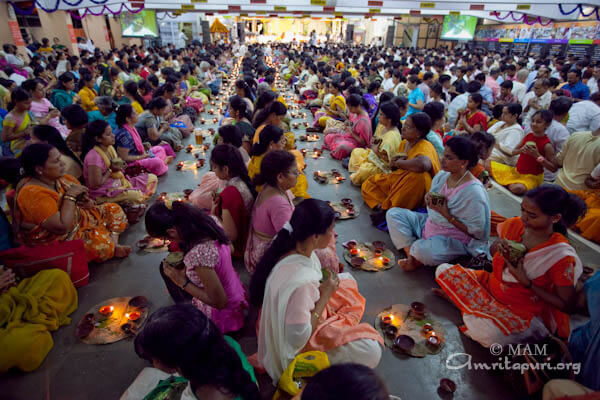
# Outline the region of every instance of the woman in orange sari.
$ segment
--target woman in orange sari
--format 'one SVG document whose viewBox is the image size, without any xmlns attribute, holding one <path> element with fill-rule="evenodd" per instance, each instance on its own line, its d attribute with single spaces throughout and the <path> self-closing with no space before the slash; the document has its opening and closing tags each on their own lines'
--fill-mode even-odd
<svg viewBox="0 0 600 400">
<path fill-rule="evenodd" d="M 394 171 L 386 174 L 377 174 L 369 178 L 362 184 L 361 191 L 364 201 L 369 207 L 386 210 L 395 207 L 413 209 L 423 204 L 424 197 L 431 187 L 432 179 L 440 169 L 440 164 L 437 152 L 433 146 L 426 138 L 431 129 L 431 120 L 427 114 L 420 112 L 408 116 L 402 128 L 402 140 L 398 154 L 392 161 L 391 166 Z"/>
<path fill-rule="evenodd" d="M 522 210 L 521 217 L 510 218 L 498 226 L 499 239 L 490 247 L 493 255 L 493 272 L 467 269 L 459 265 L 441 264 L 436 271 L 436 280 L 442 289 L 434 289 L 434 292 L 451 300 L 462 312 L 464 324 L 461 331 L 487 348 L 496 342 L 503 345 L 541 339 L 551 332 L 566 340 L 570 332 L 568 311 L 572 310 L 576 284 L 583 271 L 582 263 L 566 237 L 566 230 L 585 214 L 586 207 L 583 201 L 556 185 L 543 185 L 526 193 L 521 206 Z M 520 257 L 511 254 L 514 244 L 508 241 L 520 242 L 526 249 L 525 255 Z"/>
<path fill-rule="evenodd" d="M 103 262 L 115 257 L 127 257 L 131 251 L 131 247 L 118 245 L 118 236 L 127 228 L 127 218 L 120 206 L 113 203 L 98 205 L 89 197 L 87 188 L 80 185 L 76 179 L 64 173 L 65 166 L 60 157 L 60 152 L 49 144 L 31 144 L 24 149 L 21 158 L 26 177 L 18 185 L 16 191 L 16 203 L 14 209 L 14 217 L 18 227 L 19 240 L 27 246 L 35 246 L 60 241 L 83 239 L 88 262 Z"/>
</svg>

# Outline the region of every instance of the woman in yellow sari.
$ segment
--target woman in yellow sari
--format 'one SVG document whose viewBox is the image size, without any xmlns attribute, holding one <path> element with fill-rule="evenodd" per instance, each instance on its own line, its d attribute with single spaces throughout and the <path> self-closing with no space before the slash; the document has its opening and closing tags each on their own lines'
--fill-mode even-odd
<svg viewBox="0 0 600 400">
<path fill-rule="evenodd" d="M 264 129 L 261 129 L 259 141 L 252 146 L 251 157 L 248 167 L 248 175 L 252 179 L 259 174 L 262 160 L 267 153 L 274 150 L 287 150 L 286 137 L 283 133 L 282 129 L 276 126 L 270 125 L 264 125 Z M 306 198 L 310 198 L 307 192 L 308 186 L 308 182 L 305 175 L 301 172 L 306 167 L 303 156 L 300 152 L 293 150 L 291 152 L 295 157 L 299 173 L 296 184 L 291 190 L 295 197 Z M 260 187 L 256 187 L 257 192 L 260 191 Z"/>
<path fill-rule="evenodd" d="M 348 168 L 350 175 L 351 182 L 356 186 L 360 186 L 371 176 L 382 173 L 391 173 L 390 164 L 392 160 L 398 153 L 402 137 L 399 130 L 401 114 L 400 110 L 397 105 L 392 102 L 387 102 L 381 105 L 378 116 L 379 120 L 370 149 L 356 148 L 351 152 Z"/>
<path fill-rule="evenodd" d="M 64 173 L 65 167 L 60 158 L 60 152 L 50 145 L 38 143 L 27 146 L 22 153 L 21 159 L 26 177 L 17 185 L 15 206 L 13 211 L 20 241 L 30 247 L 61 241 L 83 239 L 88 262 L 103 262 L 115 257 L 127 257 L 131 251 L 130 247 L 117 244 L 119 236 L 127 227 L 127 218 L 120 206 L 113 203 L 98 205 L 89 197 L 87 188 L 80 185 L 76 179 Z"/>
<path fill-rule="evenodd" d="M 287 113 L 287 109 L 284 104 L 278 101 L 274 101 L 259 112 L 254 119 L 254 126 L 256 130 L 253 137 L 253 144 L 258 144 L 261 131 L 268 125 L 271 125 L 279 127 L 283 129 L 282 122 Z M 285 132 L 286 141 L 287 145 L 290 149 L 293 148 L 295 141 L 295 135 L 291 132 Z"/>
<path fill-rule="evenodd" d="M 72 321 L 68 316 L 77 309 L 78 301 L 77 292 L 67 273 L 58 269 L 50 269 L 42 270 L 18 283 L 14 281 L 15 276 L 11 269 L 0 269 L 0 346 L 3 350 L 0 359 L 0 373 L 4 373 L 15 367 L 26 372 L 34 371 L 41 365 L 52 348 L 54 344 L 51 333 L 68 324 Z"/>
<path fill-rule="evenodd" d="M 390 173 L 378 174 L 371 177 L 363 183 L 361 190 L 365 202 L 369 207 L 387 210 L 393 207 L 399 207 L 407 209 L 414 209 L 423 203 L 424 197 L 431 187 L 432 178 L 440 171 L 440 164 L 436 150 L 426 138 L 431 129 L 431 119 L 427 114 L 420 112 L 411 115 L 407 118 L 402 129 L 403 140 L 398 153 L 391 163 L 391 168 L 395 170 Z"/>
<path fill-rule="evenodd" d="M 342 93 L 343 89 L 340 82 L 336 81 L 330 81 L 328 84 L 328 90 L 332 95 L 328 105 L 324 105 L 323 108 L 315 113 L 313 127 L 308 127 L 307 132 L 320 132 L 325 128 L 327 120 L 331 118 L 344 121 L 343 120 L 347 119 L 346 101 Z"/>
</svg>

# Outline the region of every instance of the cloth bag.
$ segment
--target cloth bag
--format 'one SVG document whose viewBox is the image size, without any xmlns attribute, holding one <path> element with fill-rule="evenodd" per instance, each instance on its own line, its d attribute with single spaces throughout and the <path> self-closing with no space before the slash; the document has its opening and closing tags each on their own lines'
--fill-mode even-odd
<svg viewBox="0 0 600 400">
<path fill-rule="evenodd" d="M 56 241 L 50 244 L 33 247 L 22 246 L 0 252 L 0 262 L 14 271 L 17 276 L 24 278 L 32 276 L 41 270 L 50 269 L 60 269 L 66 272 L 69 276 L 74 286 L 79 287 L 85 286 L 89 281 L 89 272 L 83 240 L 73 240 L 60 242 Z"/>
</svg>

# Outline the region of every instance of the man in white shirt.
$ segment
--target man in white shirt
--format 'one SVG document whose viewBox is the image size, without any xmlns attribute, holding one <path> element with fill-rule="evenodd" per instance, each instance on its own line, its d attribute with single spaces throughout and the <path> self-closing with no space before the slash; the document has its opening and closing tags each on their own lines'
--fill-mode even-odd
<svg viewBox="0 0 600 400">
<path fill-rule="evenodd" d="M 521 103 L 526 93 L 526 89 L 525 82 L 529 75 L 529 71 L 525 69 L 521 69 L 516 73 L 516 78 L 513 82 L 513 88 L 511 92 L 516 98 L 519 103 Z"/>
<path fill-rule="evenodd" d="M 310 45 L 313 46 L 313 47 L 317 45 L 317 41 L 316 32 L 317 31 L 313 30 L 310 35 Z"/>
<path fill-rule="evenodd" d="M 555 154 L 559 154 L 562 149 L 564 144 L 571 134 L 566 127 L 561 121 L 566 118 L 573 103 L 571 99 L 565 96 L 561 96 L 551 101 L 549 108 L 553 112 L 554 116 L 551 125 L 547 128 L 546 133 L 547 136 L 550 140 L 554 148 Z M 552 172 L 546 169 L 544 171 L 544 181 L 554 181 L 558 172 Z"/>
<path fill-rule="evenodd" d="M 587 82 L 587 85 L 590 91 L 590 94 L 592 94 L 599 91 L 599 87 L 598 85 L 600 82 L 600 67 L 596 67 L 594 70 L 593 75 Z"/>
<path fill-rule="evenodd" d="M 5 53 L 5 58 L 8 64 L 17 68 L 23 68 L 25 64 L 24 60 L 18 56 L 16 55 L 17 47 L 13 45 L 9 44 L 4 44 L 3 49 Z"/>
<path fill-rule="evenodd" d="M 523 120 L 523 125 L 526 131 L 529 132 L 531 120 L 534 114 L 539 110 L 548 109 L 552 98 L 551 92 L 549 91 L 550 83 L 547 79 L 539 79 L 534 82 L 533 90 L 527 93 L 524 97 L 521 103 L 523 110 L 522 118 Z"/>
<path fill-rule="evenodd" d="M 93 54 L 95 50 L 95 47 L 92 41 L 89 38 L 86 42 L 85 38 L 79 37 L 77 38 L 78 48 L 81 50 L 86 50 Z"/>
<path fill-rule="evenodd" d="M 385 73 L 384 64 L 383 60 L 379 60 L 377 66 L 377 71 L 379 75 L 382 79 L 382 80 L 385 79 Z"/>
<path fill-rule="evenodd" d="M 425 72 L 423 76 L 423 82 L 417 86 L 423 92 L 425 99 L 425 103 L 427 103 L 430 95 L 430 86 L 433 82 L 434 73 L 430 72 Z"/>
<path fill-rule="evenodd" d="M 574 104 L 569 111 L 569 117 L 566 126 L 570 133 L 582 131 L 593 131 L 600 127 L 600 92 L 595 92 L 590 98 L 590 100 L 581 101 Z"/>
<path fill-rule="evenodd" d="M 8 75 L 8 79 L 13 81 L 18 85 L 16 86 L 21 86 L 22 83 L 27 80 L 27 78 L 15 72 L 14 71 L 12 67 L 5 67 L 4 72 Z"/>
<path fill-rule="evenodd" d="M 382 83 L 382 87 L 384 92 L 386 92 L 390 91 L 394 88 L 395 84 L 394 84 L 392 75 L 393 73 L 391 69 L 386 69 L 384 73 L 384 79 Z"/>
</svg>

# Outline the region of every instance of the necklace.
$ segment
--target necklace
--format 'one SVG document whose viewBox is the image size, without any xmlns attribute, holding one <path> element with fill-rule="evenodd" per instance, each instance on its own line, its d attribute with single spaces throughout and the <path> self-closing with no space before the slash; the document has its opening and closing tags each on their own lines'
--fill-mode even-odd
<svg viewBox="0 0 600 400">
<path fill-rule="evenodd" d="M 277 188 L 282 197 L 283 196 L 291 205 L 292 203 L 287 194 L 285 190 L 284 192 L 278 185 Z"/>
<path fill-rule="evenodd" d="M 458 186 L 459 184 L 469 172 L 469 170 L 466 170 L 464 174 L 462 176 L 452 187 L 454 188 Z"/>
</svg>

